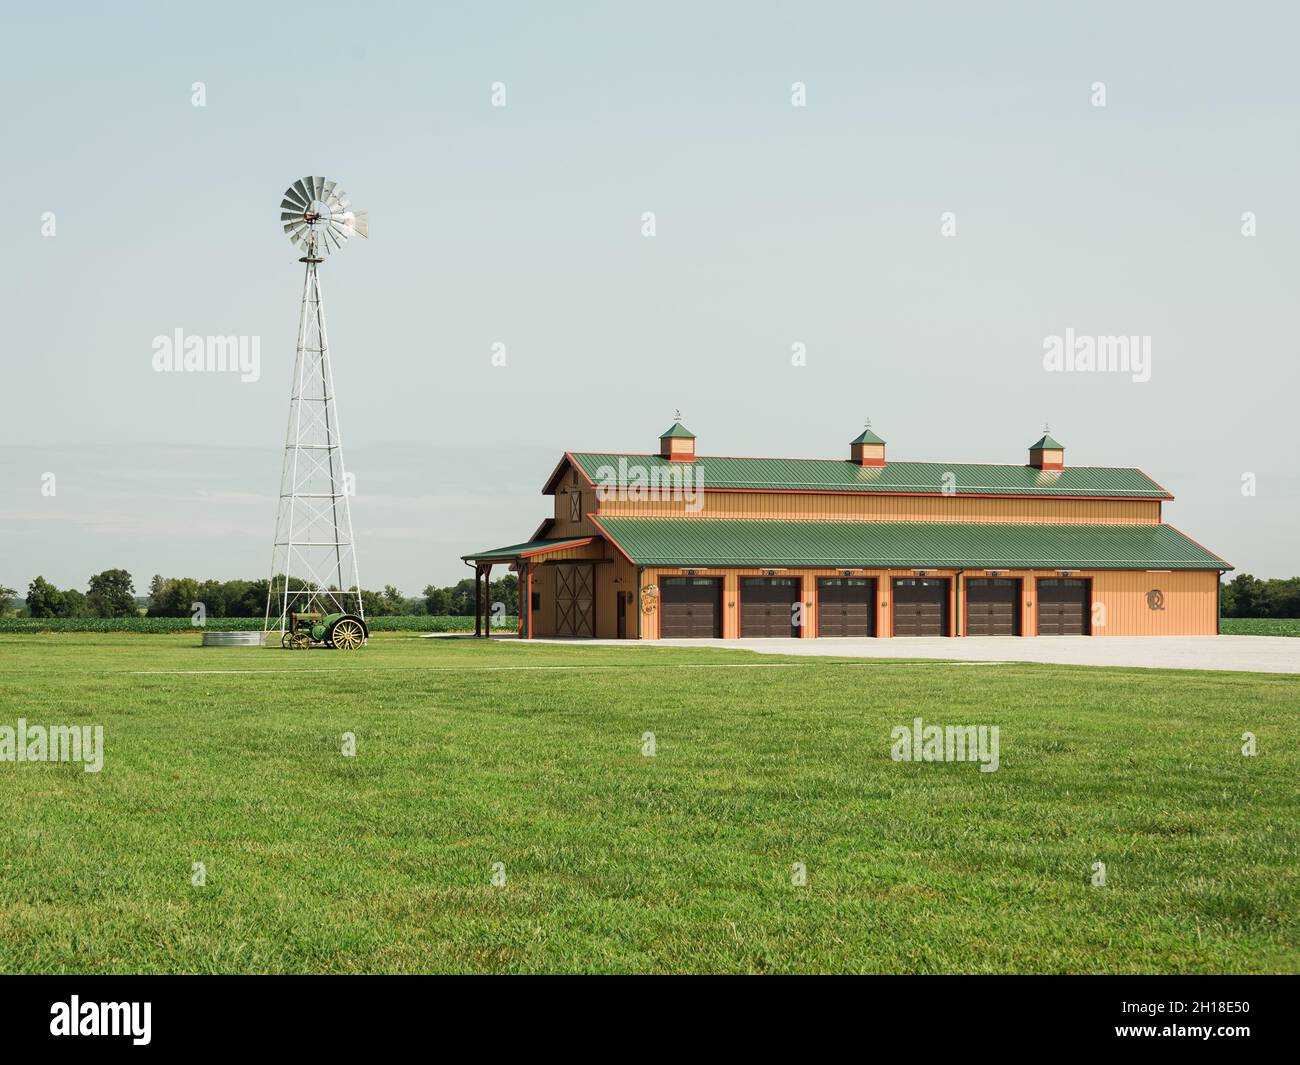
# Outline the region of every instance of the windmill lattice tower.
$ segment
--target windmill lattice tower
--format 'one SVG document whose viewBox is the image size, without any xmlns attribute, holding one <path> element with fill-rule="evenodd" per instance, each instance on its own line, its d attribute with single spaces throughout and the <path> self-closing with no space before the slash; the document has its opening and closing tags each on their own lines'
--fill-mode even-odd
<svg viewBox="0 0 1300 1065">
<path fill-rule="evenodd" d="M 330 252 L 339 250 L 352 234 L 368 237 L 366 212 L 353 211 L 339 184 L 321 177 L 303 177 L 287 189 L 280 205 L 283 230 L 304 253 L 299 260 L 306 265 L 278 506 L 278 512 L 264 630 L 291 630 L 291 615 L 296 612 L 351 613 L 364 617 L 349 501 L 351 487 L 345 472 L 337 406 L 318 267 Z"/>
</svg>

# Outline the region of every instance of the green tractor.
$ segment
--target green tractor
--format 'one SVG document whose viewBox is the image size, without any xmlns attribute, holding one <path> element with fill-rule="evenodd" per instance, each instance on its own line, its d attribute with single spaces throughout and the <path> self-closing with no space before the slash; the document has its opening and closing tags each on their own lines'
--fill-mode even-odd
<svg viewBox="0 0 1300 1065">
<path fill-rule="evenodd" d="M 354 650 L 362 646 L 368 638 L 368 629 L 363 618 L 355 614 L 341 613 L 295 612 L 290 615 L 290 628 L 282 634 L 281 646 L 286 649 L 300 650 L 320 646 L 344 650 Z"/>
</svg>

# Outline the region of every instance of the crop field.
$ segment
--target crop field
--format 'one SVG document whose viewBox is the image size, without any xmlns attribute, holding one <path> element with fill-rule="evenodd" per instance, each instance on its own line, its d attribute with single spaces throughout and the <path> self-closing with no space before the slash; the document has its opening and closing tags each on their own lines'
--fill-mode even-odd
<svg viewBox="0 0 1300 1065">
<path fill-rule="evenodd" d="M 1300 637 L 1300 619 L 1250 618 L 1224 618 L 1221 622 L 1221 631 L 1227 635 L 1255 635 L 1289 637 Z"/>
<path fill-rule="evenodd" d="M 0 635 L 0 725 L 102 725 L 102 769 L 69 762 L 0 760 L 0 972 L 1300 972 L 1299 676 L 771 657 L 731 649 L 556 645 L 379 635 L 359 652 L 201 649 L 193 631 L 182 634 L 31 633 Z M 996 772 L 969 761 L 894 761 L 891 731 L 919 718 L 927 725 L 997 725 L 1000 748 Z"/>
</svg>

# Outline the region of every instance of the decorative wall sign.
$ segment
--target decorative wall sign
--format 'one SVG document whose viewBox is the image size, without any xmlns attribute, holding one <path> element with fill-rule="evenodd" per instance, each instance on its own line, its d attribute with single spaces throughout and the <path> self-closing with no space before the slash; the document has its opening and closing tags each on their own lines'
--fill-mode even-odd
<svg viewBox="0 0 1300 1065">
<path fill-rule="evenodd" d="M 1146 601 L 1149 609 L 1154 611 L 1165 610 L 1163 590 L 1157 589 L 1152 589 L 1146 593 Z"/>
</svg>

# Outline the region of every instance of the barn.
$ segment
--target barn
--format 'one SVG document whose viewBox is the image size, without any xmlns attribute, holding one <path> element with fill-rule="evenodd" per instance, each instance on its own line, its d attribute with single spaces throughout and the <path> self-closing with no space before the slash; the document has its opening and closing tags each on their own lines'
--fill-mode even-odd
<svg viewBox="0 0 1300 1065">
<path fill-rule="evenodd" d="M 1219 629 L 1219 577 L 1232 566 L 1162 519 L 1170 493 L 1137 468 L 1070 466 L 1063 445 L 1046 433 L 1029 447 L 1026 464 L 889 461 L 885 441 L 868 427 L 850 443 L 845 457 L 796 459 L 700 455 L 693 435 L 677 420 L 659 439 L 658 451 L 645 454 L 566 452 L 542 487 L 554 507 L 527 541 L 464 555 L 476 578 L 476 633 L 488 634 L 487 588 L 494 568 L 507 567 L 520 575 L 520 636 L 624 639 L 845 638 L 1214 635 Z"/>
</svg>

